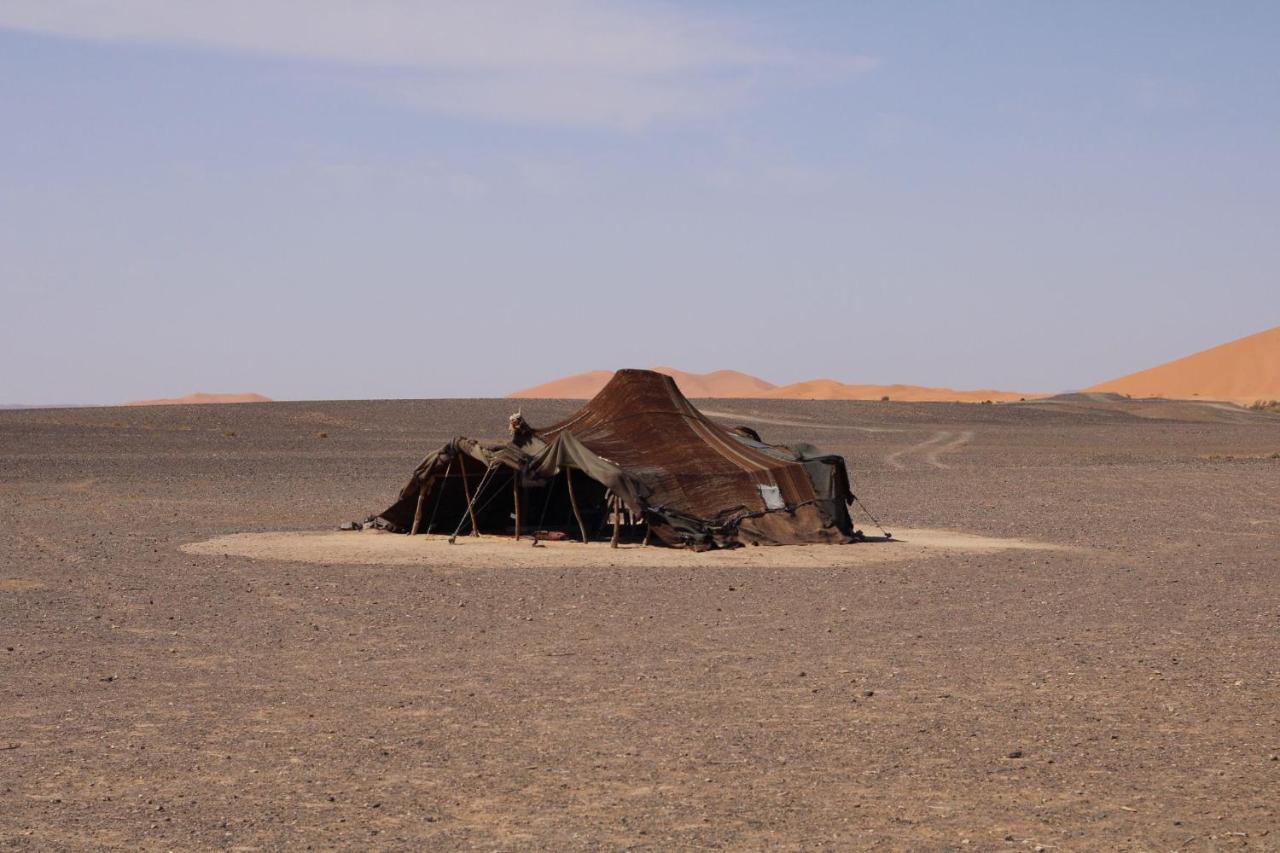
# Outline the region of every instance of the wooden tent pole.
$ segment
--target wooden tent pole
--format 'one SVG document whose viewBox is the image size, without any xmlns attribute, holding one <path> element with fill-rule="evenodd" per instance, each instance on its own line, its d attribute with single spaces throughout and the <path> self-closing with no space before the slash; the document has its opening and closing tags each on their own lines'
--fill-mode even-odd
<svg viewBox="0 0 1280 853">
<path fill-rule="evenodd" d="M 425 475 L 419 489 L 414 517 L 410 532 L 410 536 L 417 535 L 422 517 L 424 502 L 427 490 L 427 479 Z"/>
<path fill-rule="evenodd" d="M 435 518 L 440 506 L 445 489 L 451 472 L 452 466 L 454 460 L 451 458 L 446 468 L 446 472 L 441 480 L 435 503 L 424 534 L 429 536 L 433 530 Z"/>
<path fill-rule="evenodd" d="M 521 537 L 521 473 L 517 470 L 513 477 L 513 492 L 514 514 L 514 538 L 518 541 Z"/>
<path fill-rule="evenodd" d="M 571 506 L 584 544 L 588 541 L 585 526 L 577 503 L 573 486 L 573 470 L 569 468 L 565 468 L 565 473 L 568 485 L 568 490 Z"/>
<path fill-rule="evenodd" d="M 464 490 L 464 494 L 467 504 L 467 508 L 472 528 L 471 533 L 472 537 L 480 537 L 477 521 L 469 487 L 469 479 L 466 470 L 466 464 L 464 460 L 459 460 Z"/>
<path fill-rule="evenodd" d="M 611 548 L 618 548 L 620 539 L 620 526 L 622 506 L 619 498 L 616 496 L 612 499 L 613 507 L 613 528 L 611 542 Z"/>
<path fill-rule="evenodd" d="M 489 482 L 496 467 L 496 463 L 491 463 L 488 467 L 478 486 L 477 491 L 468 508 L 470 509 L 483 493 L 484 489 Z M 453 533 L 448 540 L 449 544 L 455 544 L 457 536 L 460 532 L 463 525 L 468 520 L 468 514 L 464 513 L 460 519 Z"/>
</svg>

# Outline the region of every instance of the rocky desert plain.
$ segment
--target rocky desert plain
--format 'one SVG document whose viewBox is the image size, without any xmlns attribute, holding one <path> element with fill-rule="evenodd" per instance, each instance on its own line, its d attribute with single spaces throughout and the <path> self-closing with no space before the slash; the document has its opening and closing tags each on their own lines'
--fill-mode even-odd
<svg viewBox="0 0 1280 853">
<path fill-rule="evenodd" d="M 719 423 L 751 425 L 772 443 L 807 441 L 847 457 L 857 493 L 899 541 L 710 552 L 466 538 L 335 531 L 388 505 L 424 453 L 458 434 L 500 436 L 514 402 L 505 399 L 247 403 L 0 411 L 0 845 L 8 849 L 648 849 L 1207 850 L 1280 848 L 1280 414 L 1239 395 L 1172 387 L 1187 365 L 1153 378 L 1168 399 L 1146 399 L 1140 385 L 999 403 L 788 399 L 762 387 L 697 401 Z M 532 397 L 518 403 L 535 427 L 571 413 L 578 401 Z M 1275 357 L 1264 353 L 1227 366 L 1235 392 L 1242 369 L 1261 376 Z"/>
</svg>

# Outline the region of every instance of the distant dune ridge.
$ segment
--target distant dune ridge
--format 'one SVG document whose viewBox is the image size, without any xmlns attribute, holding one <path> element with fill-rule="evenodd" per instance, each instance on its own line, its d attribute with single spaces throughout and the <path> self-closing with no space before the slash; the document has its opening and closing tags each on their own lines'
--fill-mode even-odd
<svg viewBox="0 0 1280 853">
<path fill-rule="evenodd" d="M 737 371 L 721 370 L 703 374 L 691 373 L 667 367 L 656 367 L 655 371 L 672 377 L 686 397 L 695 398 L 722 397 L 756 397 L 777 387 L 767 381 Z M 597 394 L 613 375 L 613 371 L 596 370 L 565 377 L 509 394 L 511 398 L 589 399 Z"/>
<path fill-rule="evenodd" d="M 817 379 L 779 387 L 762 379 L 733 370 L 721 370 L 705 374 L 691 373 L 660 366 L 656 371 L 673 377 L 683 393 L 690 398 L 740 398 L 814 400 L 879 400 L 886 396 L 893 400 L 920 402 L 927 401 L 959 402 L 1006 401 L 1038 396 L 1006 391 L 986 390 L 962 391 L 906 385 L 851 385 L 828 379 Z M 590 399 L 603 387 L 612 375 L 612 371 L 596 370 L 559 379 L 510 394 L 511 398 Z"/>
<path fill-rule="evenodd" d="M 1280 400 L 1280 326 L 1173 361 L 1083 389 L 1088 393 L 1110 393 L 1138 397 L 1234 402 L 1246 406 L 1256 402 Z M 673 377 L 686 397 L 809 400 L 890 400 L 904 402 L 1004 402 L 1040 398 L 1047 395 L 989 389 L 969 390 L 897 384 L 884 385 L 848 384 L 826 378 L 809 380 L 781 386 L 732 369 L 697 374 L 668 367 L 656 367 L 656 371 Z M 508 394 L 509 398 L 589 399 L 599 392 L 614 374 L 610 370 L 595 370 L 564 377 Z M 181 397 L 126 402 L 130 406 L 271 402 L 270 398 L 254 393 L 196 393 Z"/>
<path fill-rule="evenodd" d="M 241 403 L 272 402 L 271 398 L 255 393 L 237 393 L 223 394 L 198 392 L 181 397 L 131 401 L 125 403 L 126 406 L 179 405 Z"/>
<path fill-rule="evenodd" d="M 899 384 L 885 385 L 846 384 L 831 379 L 817 379 L 780 387 L 755 396 L 763 398 L 802 400 L 880 400 L 886 397 L 894 401 L 917 402 L 1004 402 L 1043 396 L 1016 392 L 984 389 L 976 390 L 960 390 Z"/>
<path fill-rule="evenodd" d="M 1196 399 L 1224 401 L 1247 405 L 1260 401 L 1280 400 L 1280 325 L 1158 366 L 1090 387 L 1086 391 L 1119 393 L 1135 397 L 1163 397 L 1173 399 Z"/>
</svg>

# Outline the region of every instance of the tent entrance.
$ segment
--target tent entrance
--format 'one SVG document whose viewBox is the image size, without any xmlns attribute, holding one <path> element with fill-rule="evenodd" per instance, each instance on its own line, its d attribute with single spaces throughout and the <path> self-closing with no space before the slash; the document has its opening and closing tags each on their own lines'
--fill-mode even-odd
<svg viewBox="0 0 1280 853">
<path fill-rule="evenodd" d="M 618 502 L 618 511 L 614 511 L 612 497 L 603 485 L 579 471 L 567 467 L 546 481 L 527 478 L 515 469 L 500 464 L 489 470 L 467 455 L 458 455 L 449 470 L 431 478 L 422 498 L 423 517 L 417 529 L 419 533 L 452 534 L 456 529 L 460 535 L 479 534 L 526 538 L 582 540 L 584 531 L 588 542 L 612 540 L 615 520 L 621 542 L 643 541 L 646 530 L 645 522 Z"/>
</svg>

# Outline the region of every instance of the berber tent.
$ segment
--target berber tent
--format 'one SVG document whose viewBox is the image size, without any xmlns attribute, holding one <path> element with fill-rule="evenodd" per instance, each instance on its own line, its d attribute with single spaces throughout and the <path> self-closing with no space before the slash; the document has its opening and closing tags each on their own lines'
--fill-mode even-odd
<svg viewBox="0 0 1280 853">
<path fill-rule="evenodd" d="M 668 376 L 646 370 L 620 370 L 594 398 L 566 420 L 544 428 L 533 428 L 518 414 L 511 417 L 509 441 L 488 444 L 458 436 L 422 460 L 394 504 L 369 521 L 373 526 L 403 533 L 488 533 L 549 538 L 636 540 L 699 550 L 757 544 L 848 543 L 860 538 L 851 521 L 849 506 L 854 499 L 844 459 L 803 444 L 787 446 L 766 444 L 751 428 L 724 429 L 695 408 Z"/>
</svg>

